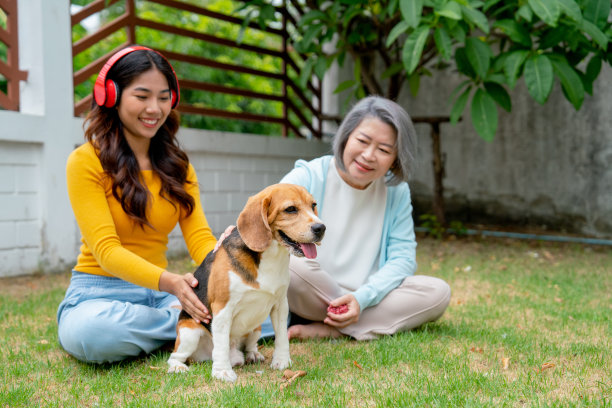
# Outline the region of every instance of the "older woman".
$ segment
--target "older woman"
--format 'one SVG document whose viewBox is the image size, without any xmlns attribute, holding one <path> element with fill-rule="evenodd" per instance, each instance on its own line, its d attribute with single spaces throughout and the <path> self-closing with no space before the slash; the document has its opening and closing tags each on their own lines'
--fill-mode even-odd
<svg viewBox="0 0 612 408">
<path fill-rule="evenodd" d="M 416 135 L 411 119 L 404 109 L 394 102 L 381 97 L 373 96 L 360 100 L 347 115 L 338 130 L 333 142 L 333 155 L 321 157 L 308 162 L 299 159 L 292 171 L 280 181 L 301 185 L 308 189 L 317 201 L 320 216 L 328 228 L 316 260 L 291 257 L 290 267 L 292 276 L 288 296 L 291 313 L 302 318 L 304 324 L 294 324 L 289 329 L 289 338 L 339 337 L 349 336 L 359 340 L 375 339 L 380 336 L 414 328 L 439 318 L 449 304 L 451 292 L 447 283 L 437 278 L 414 274 L 417 268 L 415 257 L 416 246 L 409 187 L 406 182 L 415 159 Z"/>
</svg>

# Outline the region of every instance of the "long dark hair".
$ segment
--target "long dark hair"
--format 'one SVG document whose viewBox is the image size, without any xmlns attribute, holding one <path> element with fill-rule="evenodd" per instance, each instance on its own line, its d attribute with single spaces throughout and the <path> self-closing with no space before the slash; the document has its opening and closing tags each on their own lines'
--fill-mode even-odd
<svg viewBox="0 0 612 408">
<path fill-rule="evenodd" d="M 103 168 L 112 181 L 112 194 L 120 203 L 125 213 L 142 227 L 150 226 L 146 214 L 149 192 L 142 182 L 138 162 L 123 133 L 123 126 L 116 109 L 98 106 L 94 100 L 91 110 L 84 121 L 85 139 L 95 147 Z M 151 141 L 149 149 L 149 156 L 153 170 L 161 179 L 161 196 L 176 207 L 177 203 L 190 214 L 194 207 L 194 200 L 186 191 L 184 186 L 187 181 L 189 161 L 187 155 L 179 146 L 176 136 L 179 126 L 179 116 L 173 109 L 163 124 Z M 138 50 L 125 55 L 114 64 L 107 74 L 107 79 L 111 79 L 117 84 L 120 91 L 124 89 L 138 76 L 151 69 L 157 69 L 167 78 L 170 88 L 178 94 L 178 86 L 171 66 L 159 53 L 149 50 Z"/>
</svg>

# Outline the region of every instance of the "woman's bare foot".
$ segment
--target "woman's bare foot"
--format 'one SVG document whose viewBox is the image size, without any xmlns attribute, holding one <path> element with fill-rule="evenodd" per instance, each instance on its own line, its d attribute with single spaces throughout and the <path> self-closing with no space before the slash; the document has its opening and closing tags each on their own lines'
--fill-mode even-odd
<svg viewBox="0 0 612 408">
<path fill-rule="evenodd" d="M 288 335 L 289 339 L 301 339 L 324 338 L 337 338 L 345 336 L 335 328 L 320 322 L 316 322 L 311 324 L 303 325 L 293 325 L 288 328 Z"/>
</svg>

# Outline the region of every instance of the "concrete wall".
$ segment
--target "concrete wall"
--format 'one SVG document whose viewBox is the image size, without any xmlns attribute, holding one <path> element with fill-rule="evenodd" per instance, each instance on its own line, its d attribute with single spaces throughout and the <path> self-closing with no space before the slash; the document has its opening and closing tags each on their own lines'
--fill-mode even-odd
<svg viewBox="0 0 612 408">
<path fill-rule="evenodd" d="M 73 118 L 72 64 L 69 3 L 61 1 L 33 0 L 19 0 L 20 66 L 29 72 L 28 81 L 21 83 L 21 112 L 0 111 L 0 277 L 66 270 L 74 264 L 78 251 L 80 236 L 66 192 L 65 171 L 66 158 L 75 147 L 83 142 L 82 119 Z M 269 184 L 278 182 L 298 158 L 312 158 L 329 152 L 329 145 L 323 142 L 204 131 L 182 128 L 179 132 L 179 141 L 188 154 L 198 174 L 204 210 L 213 231 L 217 236 L 230 224 L 234 223 L 248 196 Z M 172 233 L 169 245 L 170 252 L 186 251 L 179 228 Z"/>
<path fill-rule="evenodd" d="M 577 112 L 564 97 L 560 85 L 556 83 L 548 103 L 541 106 L 529 96 L 522 80 L 511 94 L 513 104 L 511 114 L 499 108 L 499 120 L 498 131 L 493 142 L 486 142 L 476 134 L 469 119 L 469 108 L 464 113 L 467 119 L 455 126 L 447 124 L 441 126 L 443 153 L 446 159 L 445 196 L 449 218 L 473 222 L 488 222 L 537 226 L 556 231 L 574 232 L 591 236 L 612 237 L 612 114 L 612 69 L 607 65 L 594 85 L 594 96 L 586 95 L 582 108 Z M 460 79 L 449 73 L 434 73 L 434 78 L 424 78 L 418 97 L 412 99 L 405 90 L 401 102 L 412 115 L 449 115 L 451 106 L 448 98 Z M 420 210 L 429 209 L 433 183 L 431 144 L 428 125 L 419 125 L 420 145 L 419 149 L 420 167 L 411 184 L 416 204 Z"/>
</svg>

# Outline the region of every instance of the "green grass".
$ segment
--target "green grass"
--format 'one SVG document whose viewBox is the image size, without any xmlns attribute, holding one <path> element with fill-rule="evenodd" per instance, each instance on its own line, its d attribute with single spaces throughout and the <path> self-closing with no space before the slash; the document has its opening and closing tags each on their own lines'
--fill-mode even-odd
<svg viewBox="0 0 612 408">
<path fill-rule="evenodd" d="M 307 375 L 281 390 L 282 374 L 269 368 L 273 344 L 265 344 L 261 350 L 266 357 L 266 363 L 237 368 L 238 380 L 233 386 L 211 379 L 211 362 L 194 365 L 185 375 L 166 374 L 167 350 L 120 364 L 97 366 L 80 363 L 63 352 L 57 341 L 55 313 L 69 280 L 69 274 L 0 280 L 0 407 L 42 406 L 51 407 L 167 407 L 172 406 L 265 407 L 537 407 L 612 407 L 612 249 L 608 248 L 471 238 L 466 240 L 444 241 L 420 238 L 418 251 L 419 273 L 441 277 L 450 283 L 453 293 L 449 309 L 440 320 L 413 331 L 363 343 L 347 340 L 322 340 L 291 343 L 293 368 L 306 371 Z M 172 261 L 173 270 L 186 272 L 193 269 L 187 259 Z"/>
</svg>

